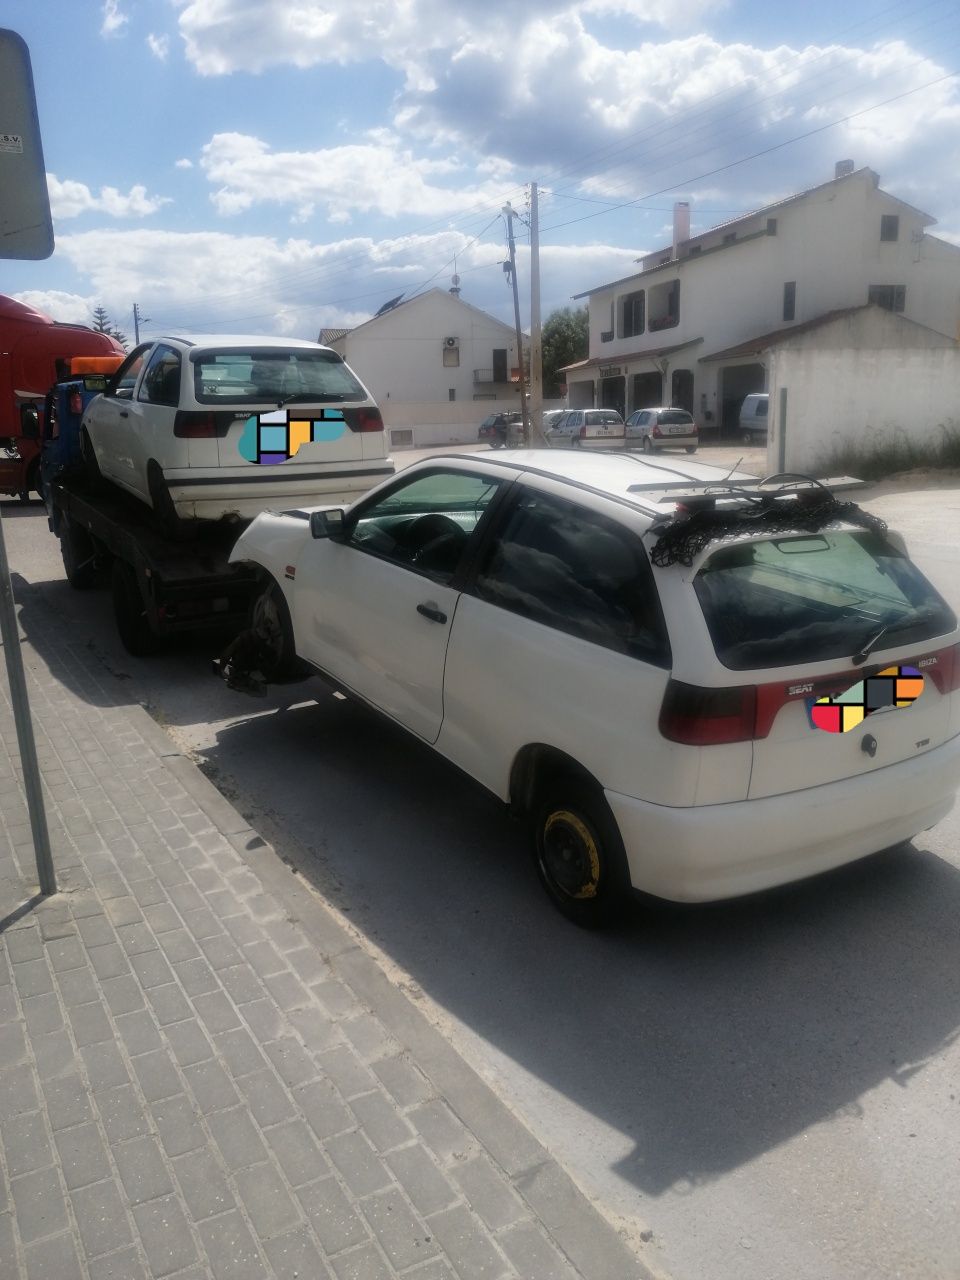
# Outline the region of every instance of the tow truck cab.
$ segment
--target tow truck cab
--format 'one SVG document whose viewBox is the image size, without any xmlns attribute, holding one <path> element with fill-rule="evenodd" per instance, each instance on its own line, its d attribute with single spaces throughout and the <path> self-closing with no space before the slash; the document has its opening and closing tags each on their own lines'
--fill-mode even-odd
<svg viewBox="0 0 960 1280">
<path fill-rule="evenodd" d="M 41 484 L 40 463 L 43 404 L 48 390 L 65 370 L 67 362 L 74 356 L 103 357 L 123 357 L 123 349 L 112 336 L 79 325 L 63 324 L 12 298 L 0 294 L 0 494 L 19 495 L 24 502 Z"/>
</svg>

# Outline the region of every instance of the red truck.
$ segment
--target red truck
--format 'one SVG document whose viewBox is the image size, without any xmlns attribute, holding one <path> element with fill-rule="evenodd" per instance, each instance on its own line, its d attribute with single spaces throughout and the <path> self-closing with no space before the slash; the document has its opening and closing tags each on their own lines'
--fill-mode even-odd
<svg viewBox="0 0 960 1280">
<path fill-rule="evenodd" d="M 4 295 L 0 295 L 0 494 L 18 495 L 26 503 L 32 491 L 40 492 L 41 415 L 45 396 L 70 357 L 124 355 L 123 348 L 113 337 L 83 326 L 56 322 L 41 312 Z"/>
</svg>

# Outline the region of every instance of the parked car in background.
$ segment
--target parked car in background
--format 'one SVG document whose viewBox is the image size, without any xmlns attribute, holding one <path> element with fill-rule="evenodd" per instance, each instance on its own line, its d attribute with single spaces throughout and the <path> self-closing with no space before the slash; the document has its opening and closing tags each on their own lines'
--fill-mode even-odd
<svg viewBox="0 0 960 1280">
<path fill-rule="evenodd" d="M 565 411 L 545 434 L 548 444 L 554 447 L 583 448 L 622 448 L 624 444 L 624 420 L 618 411 L 610 409 L 579 409 Z"/>
<path fill-rule="evenodd" d="M 498 412 L 487 415 L 478 429 L 478 441 L 487 443 L 495 449 L 510 445 L 518 445 L 523 443 L 522 414 L 518 411 Z"/>
<path fill-rule="evenodd" d="M 637 410 L 629 416 L 626 423 L 626 448 L 641 448 L 648 453 L 670 448 L 683 448 L 689 453 L 695 453 L 699 442 L 698 428 L 691 414 L 684 409 L 672 407 L 659 407 Z"/>
<path fill-rule="evenodd" d="M 769 397 L 767 393 L 753 393 L 746 396 L 741 406 L 738 425 L 742 443 L 752 446 L 766 445 L 768 430 L 768 415 Z"/>
<path fill-rule="evenodd" d="M 387 455 L 383 419 L 371 395 L 337 352 L 314 343 L 273 337 L 166 336 L 138 346 L 83 414 L 80 449 L 92 474 L 109 480 L 153 508 L 170 532 L 187 519 L 251 518 L 267 507 L 289 507 L 326 501 L 349 502 L 396 469 Z"/>
<path fill-rule="evenodd" d="M 684 460 L 533 450 L 429 458 L 344 509 L 262 515 L 240 536 L 230 556 L 261 574 L 257 659 L 271 679 L 301 661 L 431 746 L 527 819 L 539 878 L 556 906 L 578 924 L 599 925 L 617 913 L 632 888 L 682 902 L 720 899 L 788 883 L 888 847 L 932 826 L 951 809 L 960 777 L 960 633 L 954 613 L 881 523 L 818 489 L 818 515 L 798 497 L 820 482 L 764 489 L 755 478 Z M 830 715 L 849 718 L 848 733 L 829 728 Z M 711 536 L 710 516 L 720 500 L 723 519 Z M 852 695 L 860 681 L 859 720 Z"/>
</svg>

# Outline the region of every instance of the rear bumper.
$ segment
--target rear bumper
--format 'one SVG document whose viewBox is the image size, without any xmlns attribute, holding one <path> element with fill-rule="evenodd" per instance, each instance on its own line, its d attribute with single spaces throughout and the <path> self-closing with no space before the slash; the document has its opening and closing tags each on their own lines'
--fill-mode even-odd
<svg viewBox="0 0 960 1280">
<path fill-rule="evenodd" d="M 699 445 L 699 435 L 684 435 L 680 436 L 669 436 L 660 438 L 649 436 L 651 446 L 656 450 L 671 448 L 686 448 Z M 639 449 L 643 447 L 643 438 L 639 436 L 628 436 L 627 441 L 627 448 Z"/>
<path fill-rule="evenodd" d="M 288 509 L 294 507 L 351 503 L 373 486 L 395 474 L 393 459 L 378 459 L 369 463 L 359 463 L 319 472 L 315 468 L 257 467 L 239 477 L 228 474 L 198 477 L 195 471 L 168 471 L 166 478 L 177 515 L 182 519 L 194 518 L 215 520 L 227 515 L 252 518 L 267 508 Z"/>
<path fill-rule="evenodd" d="M 607 791 L 606 796 L 622 833 L 634 888 L 677 902 L 704 902 L 739 896 L 801 879 L 848 863 L 910 838 L 940 821 L 952 809 L 960 780 L 960 739 L 959 735 L 938 748 L 910 760 L 859 777 L 783 795 L 727 804 L 673 809 Z"/>
</svg>

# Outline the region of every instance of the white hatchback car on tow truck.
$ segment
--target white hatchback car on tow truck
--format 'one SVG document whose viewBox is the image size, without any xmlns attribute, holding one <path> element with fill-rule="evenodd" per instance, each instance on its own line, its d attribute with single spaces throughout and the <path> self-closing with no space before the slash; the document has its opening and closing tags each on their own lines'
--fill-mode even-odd
<svg viewBox="0 0 960 1280">
<path fill-rule="evenodd" d="M 952 610 L 881 522 L 813 480 L 773 477 L 766 481 L 688 461 L 539 450 L 428 458 L 348 508 L 263 514 L 241 535 L 230 558 L 253 566 L 263 580 L 245 653 L 256 679 L 277 677 L 300 663 L 407 728 L 529 820 L 539 877 L 556 906 L 579 925 L 601 925 L 617 915 L 633 889 L 685 903 L 721 899 L 801 879 L 894 845 L 937 823 L 951 809 L 960 777 L 960 633 Z M 243 684 L 239 645 L 221 660 L 222 675 Z"/>
</svg>

